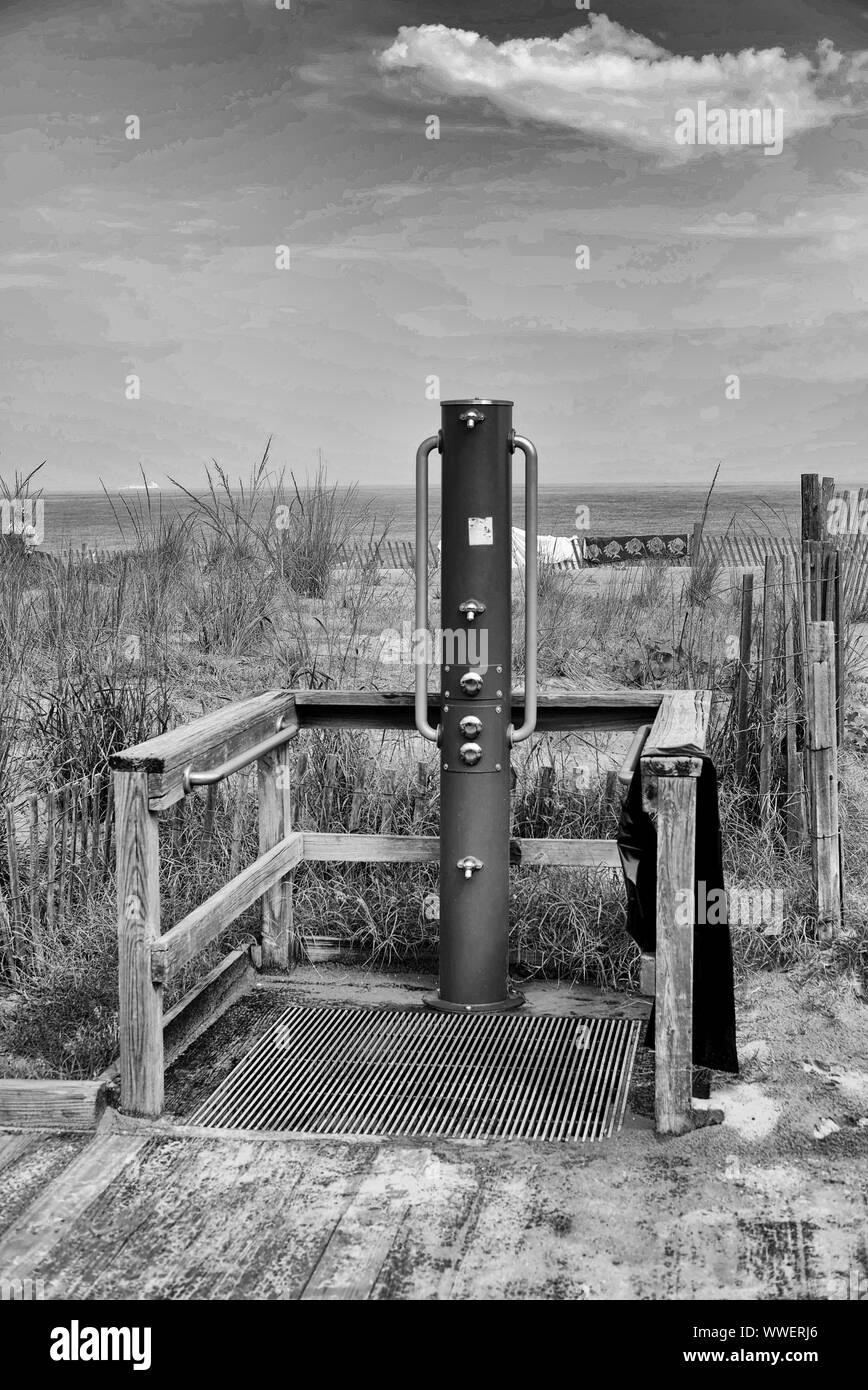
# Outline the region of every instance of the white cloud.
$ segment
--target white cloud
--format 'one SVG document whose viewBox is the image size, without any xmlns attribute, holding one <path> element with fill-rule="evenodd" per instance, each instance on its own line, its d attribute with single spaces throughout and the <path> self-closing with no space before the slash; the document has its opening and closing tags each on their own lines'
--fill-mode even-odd
<svg viewBox="0 0 868 1390">
<path fill-rule="evenodd" d="M 841 54 L 829 40 L 821 40 L 813 57 L 786 54 L 781 47 L 693 57 L 677 55 L 602 15 L 593 15 L 589 23 L 555 38 L 514 39 L 497 44 L 474 32 L 437 25 L 403 26 L 392 44 L 378 56 L 382 68 L 389 73 L 421 76 L 432 90 L 447 95 L 484 97 L 513 118 L 538 121 L 678 158 L 704 152 L 702 146 L 680 147 L 674 141 L 675 111 L 704 101 L 709 108 L 781 108 L 785 138 L 826 124 L 845 111 L 866 109 L 868 98 L 868 52 Z"/>
</svg>

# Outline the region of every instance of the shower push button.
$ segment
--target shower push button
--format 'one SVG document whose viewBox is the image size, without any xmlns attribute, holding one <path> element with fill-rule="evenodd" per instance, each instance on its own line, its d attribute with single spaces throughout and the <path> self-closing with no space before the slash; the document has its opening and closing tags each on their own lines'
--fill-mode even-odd
<svg viewBox="0 0 868 1390">
<path fill-rule="evenodd" d="M 473 697 L 477 696 L 482 688 L 483 684 L 483 678 L 476 672 L 471 671 L 464 674 L 460 679 L 459 684 L 462 691 L 466 696 Z"/>
</svg>

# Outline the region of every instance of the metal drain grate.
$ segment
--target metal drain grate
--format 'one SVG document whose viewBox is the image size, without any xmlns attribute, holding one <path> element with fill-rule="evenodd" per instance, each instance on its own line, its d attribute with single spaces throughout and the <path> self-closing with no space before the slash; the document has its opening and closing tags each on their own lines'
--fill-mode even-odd
<svg viewBox="0 0 868 1390">
<path fill-rule="evenodd" d="M 577 1142 L 604 1138 L 621 1128 L 641 1023 L 637 1020 L 508 1014 L 472 1014 L 348 1006 L 294 1005 L 287 1009 L 189 1121 L 204 1126 L 362 1137 L 505 1137 Z"/>
</svg>

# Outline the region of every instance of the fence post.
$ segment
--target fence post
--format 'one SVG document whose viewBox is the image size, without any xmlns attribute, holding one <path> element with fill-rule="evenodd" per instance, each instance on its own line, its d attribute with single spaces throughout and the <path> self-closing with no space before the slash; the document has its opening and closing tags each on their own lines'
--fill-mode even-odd
<svg viewBox="0 0 868 1390">
<path fill-rule="evenodd" d="M 15 952 L 23 956 L 23 913 L 14 816 L 12 805 L 8 804 L 5 808 L 5 823 L 11 916 L 11 927 Z"/>
<path fill-rule="evenodd" d="M 417 781 L 412 790 L 412 821 L 414 826 L 418 826 L 422 821 L 426 811 L 428 792 L 428 766 L 426 760 L 417 760 Z"/>
<path fill-rule="evenodd" d="M 394 822 L 394 802 L 396 782 L 396 775 L 392 770 L 387 770 L 382 773 L 381 788 L 381 801 L 379 825 L 379 831 L 381 835 L 391 833 Z"/>
<path fill-rule="evenodd" d="M 158 816 L 149 809 L 148 774 L 139 770 L 114 773 L 118 915 L 119 1035 L 122 1110 L 143 1116 L 158 1116 L 163 1109 L 164 1093 L 163 1009 L 162 986 L 152 981 L 151 947 L 160 935 L 159 839 Z"/>
<path fill-rule="evenodd" d="M 735 771 L 738 778 L 745 779 L 747 767 L 747 720 L 752 634 L 753 573 L 743 575 L 742 586 L 739 649 L 739 666 L 736 709 L 737 726 L 736 731 L 736 750 Z"/>
<path fill-rule="evenodd" d="M 238 872 L 241 855 L 243 832 L 243 822 L 249 769 L 245 769 L 243 773 L 234 786 L 229 867 L 229 878 L 234 878 Z"/>
<path fill-rule="evenodd" d="M 40 862 L 38 796 L 31 796 L 29 802 L 29 848 L 30 852 L 29 873 L 31 953 L 32 963 L 36 971 L 41 974 L 44 968 L 44 954 L 42 938 L 42 927 L 40 907 Z"/>
<path fill-rule="evenodd" d="M 827 621 L 811 623 L 808 630 L 809 703 L 807 724 L 811 786 L 811 825 L 816 873 L 818 928 L 821 939 L 834 939 L 841 927 L 841 874 L 839 840 L 837 744 L 835 697 L 835 651 L 834 624 Z"/>
<path fill-rule="evenodd" d="M 839 744 L 843 740 L 844 724 L 844 638 L 842 620 L 841 587 L 842 552 L 840 548 L 830 546 L 826 550 L 823 573 L 824 580 L 823 611 L 817 616 L 824 620 L 830 620 L 834 623 L 835 645 L 836 730 Z"/>
<path fill-rule="evenodd" d="M 358 770 L 352 796 L 348 827 L 351 833 L 357 832 L 361 821 L 365 798 L 365 768 L 362 764 Z"/>
<path fill-rule="evenodd" d="M 765 556 L 764 571 L 760 689 L 760 705 L 761 727 L 759 792 L 760 800 L 760 815 L 763 822 L 768 823 L 771 819 L 771 809 L 773 709 L 772 704 L 774 644 L 775 588 L 775 560 L 770 554 Z"/>
<path fill-rule="evenodd" d="M 14 986 L 20 982 L 15 958 L 15 950 L 10 919 L 8 914 L 2 889 L 0 887 L 0 948 L 5 955 L 7 973 Z"/>
<path fill-rule="evenodd" d="M 823 532 L 821 525 L 821 501 L 819 477 L 815 474 L 801 474 L 801 541 L 819 540 Z"/>
<path fill-rule="evenodd" d="M 259 840 L 260 855 L 273 848 L 291 833 L 292 823 L 291 782 L 291 758 L 288 744 L 284 744 L 257 761 Z M 293 913 L 294 870 L 283 877 L 262 896 L 262 967 L 286 970 L 291 966 L 294 954 Z"/>
<path fill-rule="evenodd" d="M 693 940 L 695 917 L 695 861 L 697 788 L 701 759 L 668 760 L 668 764 L 660 758 L 651 762 L 656 775 L 657 849 L 655 1025 L 655 1113 L 658 1134 L 682 1134 L 693 1128 L 692 1085 L 693 1051 Z"/>
<path fill-rule="evenodd" d="M 797 699 L 795 669 L 795 627 L 797 608 L 794 567 L 791 557 L 785 556 L 783 563 L 784 681 L 785 685 L 787 791 L 786 814 L 786 836 L 789 847 L 796 844 L 802 839 L 802 791 L 799 760 L 797 746 Z"/>
<path fill-rule="evenodd" d="M 213 784 L 206 787 L 205 804 L 200 839 L 200 852 L 206 854 L 210 852 L 213 835 L 215 813 L 218 805 L 219 789 L 219 784 Z"/>
</svg>

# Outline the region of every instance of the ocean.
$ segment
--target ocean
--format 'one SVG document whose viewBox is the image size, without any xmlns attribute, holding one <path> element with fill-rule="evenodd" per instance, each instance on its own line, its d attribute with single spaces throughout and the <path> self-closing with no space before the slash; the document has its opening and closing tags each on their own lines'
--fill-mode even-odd
<svg viewBox="0 0 868 1390">
<path fill-rule="evenodd" d="M 539 529 L 541 534 L 567 536 L 577 533 L 576 507 L 588 507 L 587 536 L 610 536 L 689 533 L 701 516 L 706 496 L 705 490 L 676 487 L 582 487 L 578 484 L 541 486 L 539 492 Z M 84 545 L 99 549 L 123 548 L 133 542 L 133 532 L 125 513 L 122 498 L 133 507 L 148 505 L 143 492 L 114 493 L 110 502 L 104 493 L 44 492 L 44 548 L 55 552 Z M 722 535 L 730 524 L 755 534 L 798 535 L 800 531 L 800 498 L 798 486 L 780 486 L 758 489 L 722 488 L 713 492 L 705 530 Z M 376 517 L 377 533 L 388 524 L 389 539 L 413 541 L 415 531 L 413 486 L 359 486 L 352 497 L 357 532 L 370 532 L 370 517 Z M 195 504 L 181 492 L 151 491 L 150 508 L 187 515 Z M 440 488 L 432 485 L 429 504 L 432 532 L 438 534 L 441 503 Z M 514 525 L 523 526 L 523 491 L 517 487 L 514 502 Z"/>
</svg>

